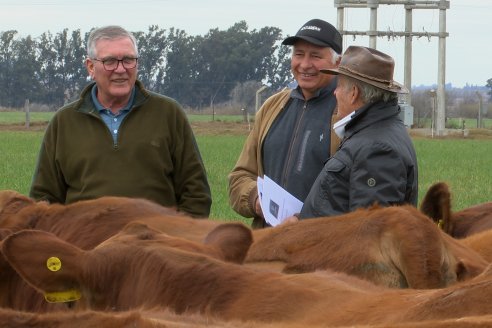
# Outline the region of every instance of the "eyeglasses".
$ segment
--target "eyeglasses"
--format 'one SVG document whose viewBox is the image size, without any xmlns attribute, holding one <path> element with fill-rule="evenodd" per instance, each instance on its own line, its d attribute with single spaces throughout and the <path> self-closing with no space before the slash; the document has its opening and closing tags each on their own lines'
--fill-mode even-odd
<svg viewBox="0 0 492 328">
<path fill-rule="evenodd" d="M 98 61 L 102 63 L 105 70 L 109 71 L 113 71 L 117 69 L 119 65 L 120 62 L 125 69 L 132 69 L 136 67 L 137 63 L 138 57 L 134 58 L 130 57 L 125 57 L 122 59 L 112 58 L 102 59 L 92 58 L 92 60 Z"/>
</svg>

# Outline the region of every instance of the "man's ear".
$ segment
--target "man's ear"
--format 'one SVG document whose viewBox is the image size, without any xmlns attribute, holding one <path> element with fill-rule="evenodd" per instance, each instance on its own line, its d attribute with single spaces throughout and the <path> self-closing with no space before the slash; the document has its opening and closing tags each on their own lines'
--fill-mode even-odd
<svg viewBox="0 0 492 328">
<path fill-rule="evenodd" d="M 351 87 L 350 98 L 350 103 L 352 104 L 356 104 L 359 100 L 360 91 L 358 87 L 354 84 L 353 83 Z"/>
<path fill-rule="evenodd" d="M 88 74 L 91 78 L 92 79 L 94 79 L 94 63 L 88 56 L 85 61 L 85 64 Z"/>
<path fill-rule="evenodd" d="M 335 62 L 336 67 L 338 67 L 341 61 L 342 57 L 342 55 L 340 55 L 337 57 L 336 64 Z"/>
</svg>

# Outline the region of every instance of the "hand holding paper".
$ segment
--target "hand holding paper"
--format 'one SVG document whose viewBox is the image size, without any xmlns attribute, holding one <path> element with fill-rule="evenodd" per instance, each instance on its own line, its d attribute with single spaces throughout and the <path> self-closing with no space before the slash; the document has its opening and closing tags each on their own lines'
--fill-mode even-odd
<svg viewBox="0 0 492 328">
<path fill-rule="evenodd" d="M 258 177 L 257 182 L 258 194 L 263 212 L 266 222 L 273 226 L 275 226 L 281 223 L 287 218 L 292 216 L 297 213 L 299 213 L 302 207 L 303 203 L 293 196 L 267 176 L 265 174 L 264 178 Z"/>
</svg>

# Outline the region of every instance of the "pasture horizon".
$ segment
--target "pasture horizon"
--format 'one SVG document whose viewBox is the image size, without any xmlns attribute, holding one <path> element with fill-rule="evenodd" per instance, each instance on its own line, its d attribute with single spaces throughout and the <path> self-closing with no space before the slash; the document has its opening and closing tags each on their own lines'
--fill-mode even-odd
<svg viewBox="0 0 492 328">
<path fill-rule="evenodd" d="M 187 117 L 191 123 L 198 122 L 232 122 L 239 123 L 244 122 L 246 117 L 242 114 L 213 114 L 206 112 L 198 114 L 194 113 L 193 114 L 187 113 Z M 11 110 L 7 111 L 0 111 L 0 127 L 3 125 L 21 125 L 25 123 L 26 119 L 26 115 L 24 111 L 20 110 Z M 466 117 L 458 117 L 456 118 L 448 118 L 446 125 L 454 127 L 462 127 L 464 122 L 465 128 L 475 128 L 477 125 L 477 119 L 473 117 L 472 118 Z M 57 111 L 44 111 L 40 112 L 34 111 L 30 113 L 30 122 L 36 124 L 43 124 L 48 122 Z M 482 118 L 483 127 L 486 129 L 492 129 L 492 118 Z M 430 119 L 426 119 L 423 127 L 429 128 L 431 124 Z M 254 115 L 250 115 L 249 117 L 251 124 L 254 119 Z"/>
<path fill-rule="evenodd" d="M 452 208 L 456 211 L 480 203 L 492 201 L 492 176 L 490 172 L 492 164 L 491 139 L 433 139 L 418 137 L 413 138 L 417 153 L 419 168 L 419 204 L 429 187 L 436 182 L 446 182 L 450 187 L 452 198 Z M 216 131 L 215 135 L 195 133 L 207 172 L 213 199 L 210 219 L 229 221 L 241 221 L 249 225 L 252 220 L 243 218 L 230 208 L 228 198 L 228 181 L 227 176 L 235 164 L 246 138 L 245 134 L 234 135 L 227 132 Z M 0 130 L 0 190 L 11 189 L 27 195 L 36 163 L 40 144 L 44 131 L 32 131 L 28 130 L 16 131 Z"/>
</svg>

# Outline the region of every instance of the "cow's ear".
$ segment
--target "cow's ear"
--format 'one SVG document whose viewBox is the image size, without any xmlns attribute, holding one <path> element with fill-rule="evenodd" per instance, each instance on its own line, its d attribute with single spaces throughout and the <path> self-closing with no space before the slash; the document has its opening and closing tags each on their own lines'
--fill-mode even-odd
<svg viewBox="0 0 492 328">
<path fill-rule="evenodd" d="M 420 211 L 429 217 L 437 224 L 446 232 L 450 231 L 449 230 L 449 224 L 451 213 L 451 197 L 448 185 L 443 182 L 439 182 L 432 185 L 428 190 L 424 196 L 421 203 L 420 207 Z"/>
<path fill-rule="evenodd" d="M 240 223 L 226 223 L 220 225 L 215 228 L 205 237 L 204 242 L 206 244 L 214 247 L 222 253 L 225 261 L 237 263 L 243 263 L 249 249 L 253 241 L 251 229 Z"/>
<path fill-rule="evenodd" d="M 460 259 L 456 265 L 455 271 L 457 276 L 457 281 L 463 281 L 468 280 L 479 275 L 479 274 L 483 274 L 484 270 L 484 267 L 478 264 L 468 260 L 464 259 Z"/>
<path fill-rule="evenodd" d="M 47 300 L 51 302 L 66 302 L 75 300 L 80 298 L 80 283 L 78 280 L 81 276 L 84 255 L 84 251 L 62 240 L 50 233 L 42 231 L 30 230 L 24 230 L 17 233 L 12 234 L 3 240 L 2 245 L 2 252 L 5 258 L 14 269 L 26 282 L 45 295 Z"/>
</svg>

